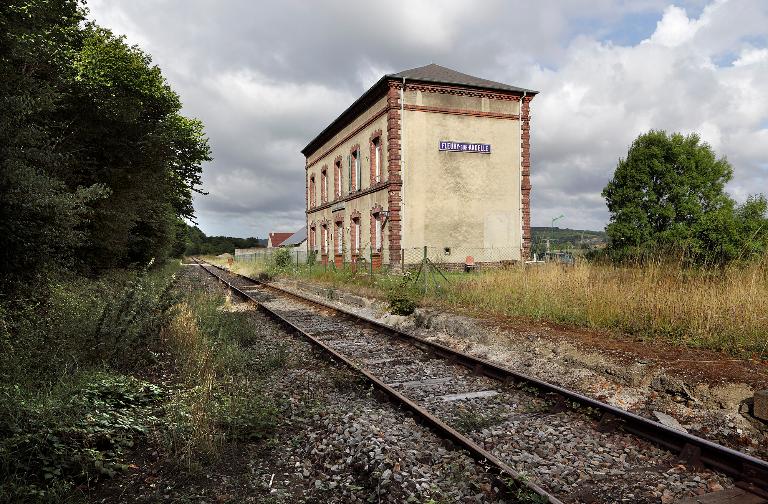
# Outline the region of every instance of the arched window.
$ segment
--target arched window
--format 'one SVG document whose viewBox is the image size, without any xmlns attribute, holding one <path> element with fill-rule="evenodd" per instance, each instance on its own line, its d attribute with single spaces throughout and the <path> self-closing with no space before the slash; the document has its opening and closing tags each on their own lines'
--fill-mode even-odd
<svg viewBox="0 0 768 504">
<path fill-rule="evenodd" d="M 328 233 L 328 227 L 326 223 L 321 224 L 321 254 L 325 256 L 328 252 L 328 247 L 329 243 L 328 242 L 329 238 Z"/>
<path fill-rule="evenodd" d="M 376 212 L 371 215 L 371 245 L 375 254 L 381 252 L 382 246 L 382 227 L 381 212 Z"/>
<path fill-rule="evenodd" d="M 359 255 L 360 251 L 361 241 L 361 232 L 360 219 L 359 214 L 356 216 L 352 215 L 350 226 L 350 238 L 351 254 L 355 256 Z"/>
<path fill-rule="evenodd" d="M 342 191 L 342 172 L 341 159 L 339 159 L 335 162 L 334 179 L 334 198 L 337 199 L 341 197 Z"/>
<path fill-rule="evenodd" d="M 321 173 L 321 203 L 327 203 L 328 199 L 328 176 L 327 171 L 328 171 L 326 166 L 323 166 Z"/>
<path fill-rule="evenodd" d="M 316 193 L 315 180 L 315 176 L 313 173 L 310 177 L 309 190 L 309 204 L 310 208 L 316 207 Z"/>
<path fill-rule="evenodd" d="M 372 138 L 370 148 L 371 171 L 370 175 L 371 185 L 380 183 L 382 178 L 382 165 L 383 161 L 382 157 L 381 134 L 377 132 Z"/>
</svg>

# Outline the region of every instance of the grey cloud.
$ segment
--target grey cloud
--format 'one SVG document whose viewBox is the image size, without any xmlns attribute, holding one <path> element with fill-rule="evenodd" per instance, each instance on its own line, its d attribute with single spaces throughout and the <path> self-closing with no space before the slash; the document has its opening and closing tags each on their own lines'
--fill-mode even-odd
<svg viewBox="0 0 768 504">
<path fill-rule="evenodd" d="M 303 225 L 304 159 L 298 151 L 382 74 L 434 62 L 480 76 L 542 91 L 533 103 L 533 223 L 546 226 L 553 215 L 566 214 L 565 226 L 600 229 L 608 215 L 599 194 L 634 137 L 650 128 L 700 132 L 722 154 L 727 155 L 737 170 L 730 190 L 741 199 L 767 185 L 766 150 L 768 103 L 760 83 L 768 80 L 768 61 L 721 69 L 714 62 L 765 43 L 768 9 L 761 0 L 742 0 L 721 8 L 705 0 L 676 2 L 687 10 L 687 21 L 698 27 L 689 40 L 672 48 L 651 42 L 620 46 L 599 39 L 603 34 L 619 32 L 638 16 L 660 20 L 670 12 L 668 0 L 540 0 L 534 8 L 530 2 L 494 0 L 489 2 L 400 0 L 380 4 L 335 0 L 308 3 L 292 0 L 273 2 L 180 0 L 116 2 L 91 0 L 92 17 L 147 50 L 184 100 L 184 113 L 204 120 L 216 159 L 205 168 L 204 183 L 211 195 L 195 199 L 200 224 L 208 234 L 263 235 L 272 230 L 293 230 Z M 676 40 L 689 28 L 677 16 L 648 29 L 646 36 Z"/>
</svg>

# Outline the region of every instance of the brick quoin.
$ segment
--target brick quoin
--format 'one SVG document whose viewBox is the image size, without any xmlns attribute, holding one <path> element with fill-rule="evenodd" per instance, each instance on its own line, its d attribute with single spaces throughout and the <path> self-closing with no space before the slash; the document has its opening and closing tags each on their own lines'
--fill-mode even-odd
<svg viewBox="0 0 768 504">
<path fill-rule="evenodd" d="M 388 157 L 387 161 L 389 189 L 388 194 L 388 203 L 389 215 L 387 225 L 388 229 L 389 261 L 390 267 L 395 267 L 401 263 L 401 190 L 402 186 L 401 171 L 401 142 L 400 89 L 403 84 L 396 82 L 390 82 L 387 94 L 388 116 L 387 125 Z"/>
<path fill-rule="evenodd" d="M 531 186 L 530 177 L 531 164 L 530 159 L 530 103 L 534 96 L 526 96 L 522 101 L 521 105 L 520 122 L 522 134 L 522 141 L 521 145 L 522 149 L 522 179 L 521 186 L 523 234 L 522 238 L 523 242 L 522 260 L 530 259 L 531 246 L 530 201 Z"/>
<path fill-rule="evenodd" d="M 309 224 L 309 209 L 307 205 L 307 209 L 305 211 L 305 224 L 308 228 Z M 305 177 L 305 198 L 308 198 L 308 180 L 306 176 Z M 305 175 L 307 174 L 308 166 L 308 158 L 305 158 Z"/>
</svg>

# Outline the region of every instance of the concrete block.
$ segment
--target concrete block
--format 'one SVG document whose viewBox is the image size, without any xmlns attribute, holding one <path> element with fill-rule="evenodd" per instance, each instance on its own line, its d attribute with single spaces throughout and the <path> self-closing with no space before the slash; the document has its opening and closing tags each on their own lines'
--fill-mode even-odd
<svg viewBox="0 0 768 504">
<path fill-rule="evenodd" d="M 753 406 L 754 416 L 759 419 L 766 421 L 768 421 L 768 389 L 755 392 L 754 397 L 754 404 Z"/>
</svg>

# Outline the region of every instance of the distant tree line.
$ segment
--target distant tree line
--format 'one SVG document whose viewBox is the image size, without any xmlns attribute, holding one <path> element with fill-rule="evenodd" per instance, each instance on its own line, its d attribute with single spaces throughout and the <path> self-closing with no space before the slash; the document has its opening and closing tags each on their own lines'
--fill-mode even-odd
<svg viewBox="0 0 768 504">
<path fill-rule="evenodd" d="M 153 258 L 159 261 L 182 248 L 178 238 L 186 236 L 183 219 L 193 219 L 192 194 L 200 192 L 202 164 L 212 158 L 201 121 L 181 116 L 181 101 L 146 53 L 105 29 L 85 20 L 86 10 L 78 0 L 11 0 L 0 5 L 0 234 L 0 290 L 7 297 L 26 281 L 41 280 L 48 272 L 63 269 L 92 276 L 111 269 L 146 264 Z"/>
<path fill-rule="evenodd" d="M 229 253 L 233 254 L 236 248 L 245 248 L 266 247 L 268 240 L 254 237 L 242 238 L 223 236 L 208 236 L 196 226 L 192 226 L 186 225 L 184 230 L 185 236 L 179 242 L 184 244 L 183 255 L 216 255 L 224 253 Z"/>
</svg>

